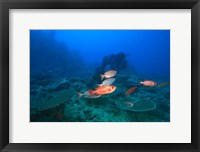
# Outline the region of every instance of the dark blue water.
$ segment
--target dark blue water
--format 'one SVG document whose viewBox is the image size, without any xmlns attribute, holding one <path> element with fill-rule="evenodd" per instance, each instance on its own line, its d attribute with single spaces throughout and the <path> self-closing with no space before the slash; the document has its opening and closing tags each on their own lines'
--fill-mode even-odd
<svg viewBox="0 0 200 152">
<path fill-rule="evenodd" d="M 169 121 L 170 101 L 170 89 L 169 85 L 170 79 L 170 30 L 30 30 L 30 65 L 31 73 L 30 77 L 31 81 L 31 120 L 34 121 L 106 121 L 148 121 L 152 122 Z M 86 91 L 90 89 L 94 89 L 101 81 L 98 75 L 109 70 L 117 70 L 116 80 L 113 85 L 117 85 L 117 90 L 111 95 L 105 95 L 95 99 L 76 98 L 76 93 Z M 127 96 L 124 95 L 124 91 L 144 80 L 151 80 L 156 82 L 157 86 L 161 84 L 161 87 L 149 87 L 142 86 L 138 87 L 136 91 Z M 135 109 L 123 103 L 131 101 L 136 104 Z M 83 109 L 82 113 L 74 114 L 81 109 Z M 100 118 L 99 114 L 105 116 L 105 118 Z M 106 99 L 110 102 L 105 103 Z M 52 115 L 48 113 L 54 113 Z M 66 113 L 71 110 L 71 112 Z"/>
<path fill-rule="evenodd" d="M 123 52 L 127 54 L 127 58 L 130 63 L 134 65 L 136 71 L 140 73 L 151 75 L 157 75 L 167 77 L 169 77 L 170 65 L 170 30 L 71 30 L 63 31 L 56 31 L 56 39 L 65 42 L 70 49 L 81 50 L 80 52 L 85 61 L 93 64 L 101 62 L 102 58 L 106 55 L 113 53 Z"/>
</svg>

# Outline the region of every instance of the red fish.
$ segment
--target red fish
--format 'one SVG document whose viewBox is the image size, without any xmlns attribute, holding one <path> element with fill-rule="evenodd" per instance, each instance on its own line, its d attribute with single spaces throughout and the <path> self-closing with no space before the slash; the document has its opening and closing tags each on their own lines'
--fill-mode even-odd
<svg viewBox="0 0 200 152">
<path fill-rule="evenodd" d="M 115 91 L 116 90 L 116 86 L 108 85 L 106 86 L 100 86 L 98 87 L 94 90 L 88 90 L 89 94 L 91 95 L 89 96 L 98 95 L 96 96 L 100 95 L 109 94 Z"/>
<path fill-rule="evenodd" d="M 144 81 L 139 83 L 142 84 L 145 86 L 150 87 L 157 85 L 157 83 L 151 80 L 146 80 Z"/>
<path fill-rule="evenodd" d="M 136 90 L 137 86 L 133 86 L 135 87 L 131 87 L 131 88 L 127 90 L 125 94 L 128 95 L 132 93 L 132 92 Z"/>
</svg>

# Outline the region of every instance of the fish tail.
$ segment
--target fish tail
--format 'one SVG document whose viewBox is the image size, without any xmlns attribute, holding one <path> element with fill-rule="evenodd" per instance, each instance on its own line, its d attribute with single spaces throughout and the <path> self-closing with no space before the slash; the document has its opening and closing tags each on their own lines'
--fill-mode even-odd
<svg viewBox="0 0 200 152">
<path fill-rule="evenodd" d="M 78 92 L 77 94 L 79 98 L 83 95 L 82 93 Z"/>
<path fill-rule="evenodd" d="M 143 85 L 143 82 L 141 81 L 136 85 L 139 86 Z"/>
<path fill-rule="evenodd" d="M 96 91 L 90 90 L 88 90 L 88 91 L 91 97 L 92 96 L 93 96 L 95 92 Z"/>
<path fill-rule="evenodd" d="M 136 86 L 136 87 L 140 87 L 142 84 L 140 81 Z"/>
<path fill-rule="evenodd" d="M 101 80 L 104 78 L 104 75 L 102 74 L 100 74 Z"/>
<path fill-rule="evenodd" d="M 97 84 L 97 86 L 102 86 L 104 84 Z"/>
</svg>

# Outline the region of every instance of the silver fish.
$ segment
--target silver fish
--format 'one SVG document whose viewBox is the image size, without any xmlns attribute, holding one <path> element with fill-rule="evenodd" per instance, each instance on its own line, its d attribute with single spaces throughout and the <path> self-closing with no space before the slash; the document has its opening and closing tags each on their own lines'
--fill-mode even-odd
<svg viewBox="0 0 200 152">
<path fill-rule="evenodd" d="M 93 95 L 91 96 L 88 91 L 86 91 L 83 93 L 78 92 L 78 96 L 79 98 L 83 96 L 85 98 L 92 98 L 90 99 L 94 98 L 98 98 L 102 96 L 100 95 Z"/>
<path fill-rule="evenodd" d="M 101 80 L 104 78 L 110 78 L 115 76 L 117 72 L 118 71 L 112 70 L 110 70 L 104 73 L 105 74 L 100 74 Z"/>
<path fill-rule="evenodd" d="M 111 78 L 104 80 L 101 85 L 100 83 L 98 86 L 100 86 L 111 85 L 115 80 L 115 78 Z"/>
</svg>

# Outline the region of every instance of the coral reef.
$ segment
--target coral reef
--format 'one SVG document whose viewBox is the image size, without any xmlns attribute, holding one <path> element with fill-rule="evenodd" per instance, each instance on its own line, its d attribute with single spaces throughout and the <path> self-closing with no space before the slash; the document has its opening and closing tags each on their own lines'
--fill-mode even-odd
<svg viewBox="0 0 200 152">
<path fill-rule="evenodd" d="M 170 60 L 170 36 L 169 31 L 164 30 L 164 33 L 168 33 L 162 38 L 160 34 L 155 37 L 155 34 L 162 32 L 159 30 L 154 31 L 150 30 L 150 37 L 145 33 L 149 30 L 140 31 L 134 30 L 74 30 L 31 30 L 30 35 L 30 120 L 36 122 L 48 121 L 63 122 L 170 122 L 170 114 Z M 148 80 L 155 81 L 155 85 Z M 158 46 L 157 36 L 160 41 Z M 146 85 L 143 84 L 146 79 Z M 123 50 L 123 52 L 118 51 Z"/>
<path fill-rule="evenodd" d="M 46 110 L 41 111 L 37 111 L 31 115 L 31 120 L 29 121 L 34 122 L 59 122 L 64 121 L 64 106 L 65 108 L 64 104 L 61 104 L 57 106 Z"/>
<path fill-rule="evenodd" d="M 154 102 L 146 100 L 141 100 L 143 101 L 133 102 L 133 107 L 129 107 L 125 104 L 123 103 L 125 102 L 116 103 L 117 107 L 120 107 L 118 108 L 131 111 L 138 112 L 143 112 L 153 110 L 156 108 L 156 104 Z"/>
<path fill-rule="evenodd" d="M 95 87 L 95 83 L 93 79 L 87 78 L 88 79 L 76 78 L 70 78 L 58 79 L 53 81 L 49 81 L 44 85 L 39 81 L 33 80 L 31 88 L 31 120 L 36 121 L 54 121 L 77 122 L 139 122 L 170 121 L 170 117 L 169 113 L 170 109 L 169 102 L 170 96 L 169 91 L 169 87 L 164 88 L 160 88 L 154 87 L 148 88 L 143 86 L 139 87 L 132 93 L 128 95 L 125 94 L 126 90 L 138 83 L 139 79 L 136 75 L 126 75 L 122 73 L 120 75 L 116 75 L 116 80 L 113 84 L 117 87 L 116 91 L 111 94 L 101 96 L 101 97 L 93 99 L 83 97 L 79 98 L 76 93 L 80 92 L 83 93 L 89 89 L 94 89 L 91 87 Z M 133 104 L 133 107 L 124 103 L 129 102 Z"/>
<path fill-rule="evenodd" d="M 55 107 L 55 106 L 59 106 L 58 105 L 65 102 L 67 95 L 69 90 L 63 90 L 56 93 L 58 94 L 50 96 L 49 97 L 45 96 L 41 98 L 38 98 L 34 100 L 31 100 L 31 108 L 34 108 L 40 111 Z"/>
</svg>

